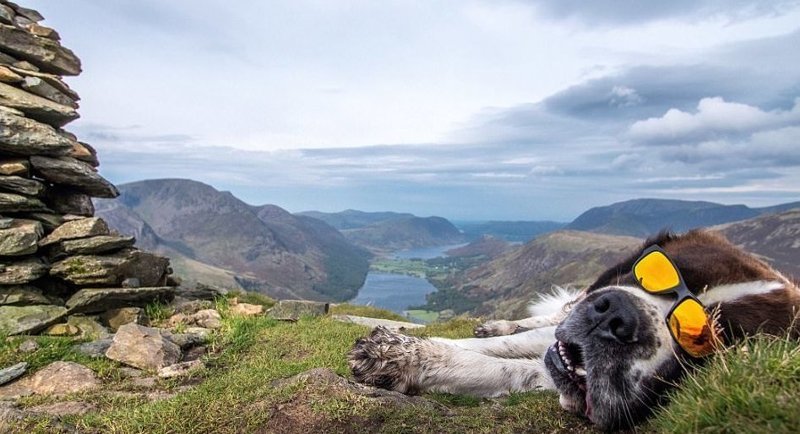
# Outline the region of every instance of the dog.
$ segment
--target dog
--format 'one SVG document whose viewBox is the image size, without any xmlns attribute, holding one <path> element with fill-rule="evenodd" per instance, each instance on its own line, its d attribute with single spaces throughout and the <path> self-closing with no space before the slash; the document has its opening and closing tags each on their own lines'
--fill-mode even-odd
<svg viewBox="0 0 800 434">
<path fill-rule="evenodd" d="M 676 302 L 675 295 L 653 295 L 644 290 L 632 273 L 632 268 L 645 249 L 658 245 L 679 270 L 686 287 L 705 307 L 721 348 L 756 333 L 800 337 L 800 288 L 764 262 L 734 246 L 718 233 L 694 229 L 680 236 L 663 232 L 645 242 L 639 251 L 605 272 L 591 285 L 577 294 L 560 291 L 537 305 L 539 315 L 518 321 L 491 321 L 475 329 L 476 338 L 456 339 L 410 337 L 378 327 L 367 337 L 358 340 L 348 355 L 349 365 L 356 380 L 362 383 L 404 393 L 441 392 L 486 397 L 498 397 L 509 393 L 539 390 L 556 390 L 563 409 L 583 415 L 603 430 L 628 428 L 645 419 L 665 400 L 666 391 L 677 385 L 686 372 L 702 364 L 705 359 L 692 357 L 673 338 L 666 319 Z M 541 307 L 550 307 L 550 312 L 541 312 Z"/>
</svg>

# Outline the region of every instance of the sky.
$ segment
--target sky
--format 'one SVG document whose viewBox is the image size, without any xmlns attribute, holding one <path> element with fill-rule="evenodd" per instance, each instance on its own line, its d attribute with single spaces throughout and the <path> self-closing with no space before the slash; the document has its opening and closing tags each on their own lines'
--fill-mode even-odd
<svg viewBox="0 0 800 434">
<path fill-rule="evenodd" d="M 680 0 L 669 1 L 581 0 L 350 0 L 224 1 L 195 0 L 31 0 L 22 3 L 40 11 L 82 61 L 84 73 L 67 81 L 81 96 L 81 118 L 66 128 L 98 149 L 102 174 L 115 183 L 157 178 L 191 178 L 231 192 L 251 204 L 273 203 L 291 211 L 390 210 L 462 220 L 571 220 L 590 207 L 641 197 L 700 200 L 761 206 L 800 200 L 800 1 Z"/>
</svg>

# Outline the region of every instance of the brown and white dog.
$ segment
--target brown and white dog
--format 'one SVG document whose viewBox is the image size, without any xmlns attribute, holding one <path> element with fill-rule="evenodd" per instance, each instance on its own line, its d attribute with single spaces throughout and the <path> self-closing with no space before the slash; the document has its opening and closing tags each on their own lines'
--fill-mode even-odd
<svg viewBox="0 0 800 434">
<path fill-rule="evenodd" d="M 692 231 L 680 236 L 663 233 L 645 242 L 641 250 L 601 275 L 592 285 L 579 294 L 558 293 L 534 307 L 540 310 L 557 302 L 559 306 L 548 313 L 517 321 L 493 321 L 477 328 L 476 335 L 488 337 L 455 340 L 440 338 L 415 338 L 377 328 L 368 337 L 358 340 L 349 354 L 349 363 L 355 378 L 362 383 L 411 394 L 432 391 L 493 397 L 515 392 L 548 389 L 558 390 L 563 409 L 584 415 L 603 430 L 630 426 L 647 417 L 664 399 L 666 390 L 676 384 L 689 368 L 703 362 L 691 358 L 674 342 L 664 320 L 674 301 L 674 296 L 649 294 L 640 288 L 631 273 L 632 265 L 646 247 L 656 244 L 663 248 L 680 270 L 687 286 L 711 313 L 726 345 L 754 333 L 800 336 L 800 288 L 765 263 L 740 250 L 714 232 Z"/>
</svg>

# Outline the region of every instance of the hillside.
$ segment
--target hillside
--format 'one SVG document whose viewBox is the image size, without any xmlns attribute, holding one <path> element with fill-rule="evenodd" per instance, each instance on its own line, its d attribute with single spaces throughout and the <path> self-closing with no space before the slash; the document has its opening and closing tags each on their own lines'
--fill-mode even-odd
<svg viewBox="0 0 800 434">
<path fill-rule="evenodd" d="M 800 206 L 800 202 L 761 208 L 751 208 L 744 205 L 724 205 L 710 202 L 654 199 L 636 199 L 604 206 L 592 208 L 582 214 L 565 227 L 567 229 L 596 232 L 617 235 L 626 235 L 643 237 L 667 228 L 677 232 L 681 232 L 694 228 L 710 226 L 743 220 Z"/>
<path fill-rule="evenodd" d="M 489 235 L 494 237 L 499 238 L 512 242 L 527 242 L 539 235 L 561 229 L 567 224 L 550 221 L 498 221 L 476 222 L 464 221 L 466 222 L 458 222 L 457 225 L 469 240 L 477 239 L 485 235 Z"/>
<path fill-rule="evenodd" d="M 489 235 L 484 235 L 466 245 L 449 250 L 444 253 L 451 257 L 471 257 L 478 256 L 485 257 L 489 259 L 493 259 L 513 248 L 512 244 L 502 239 Z"/>
<path fill-rule="evenodd" d="M 175 179 L 143 181 L 119 186 L 121 196 L 113 201 L 98 202 L 98 213 L 122 233 L 134 233 L 151 249 L 169 254 L 179 268 L 183 266 L 189 277 L 200 271 L 228 282 L 232 279 L 240 286 L 261 291 L 279 298 L 303 298 L 327 300 L 344 300 L 352 297 L 361 285 L 368 269 L 368 252 L 349 244 L 339 232 L 324 223 L 307 217 L 297 217 L 274 205 L 255 207 L 241 201 L 228 192 L 220 192 L 209 186 L 195 181 Z"/>
<path fill-rule="evenodd" d="M 466 270 L 457 274 L 446 282 L 440 297 L 450 297 L 457 300 L 461 296 L 472 302 L 476 313 L 504 318 L 525 316 L 525 308 L 536 294 L 550 291 L 553 285 L 582 287 L 592 282 L 600 273 L 632 252 L 643 241 L 637 238 L 573 231 L 559 231 L 542 236 L 491 261 Z M 440 309 L 454 306 L 445 306 Z"/>
<path fill-rule="evenodd" d="M 730 241 L 746 250 L 761 256 L 777 269 L 788 276 L 792 276 L 796 280 L 800 280 L 800 208 L 774 214 L 767 215 L 743 221 L 719 226 L 714 228 L 721 231 Z"/>
<path fill-rule="evenodd" d="M 464 241 L 464 237 L 454 225 L 442 217 L 405 217 L 377 222 L 360 228 L 344 230 L 342 232 L 349 241 L 377 253 L 381 253 L 414 248 L 434 246 L 441 246 L 460 243 Z"/>
<path fill-rule="evenodd" d="M 328 213 L 316 211 L 309 211 L 297 213 L 299 215 L 310 217 L 323 221 L 329 225 L 339 230 L 354 229 L 385 221 L 416 217 L 413 214 L 392 212 L 366 212 L 349 209 L 335 213 Z"/>
</svg>

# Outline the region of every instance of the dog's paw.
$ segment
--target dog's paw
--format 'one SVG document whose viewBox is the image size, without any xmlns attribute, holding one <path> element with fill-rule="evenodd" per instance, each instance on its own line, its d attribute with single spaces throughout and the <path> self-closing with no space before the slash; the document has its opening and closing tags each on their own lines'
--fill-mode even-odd
<svg viewBox="0 0 800 434">
<path fill-rule="evenodd" d="M 416 365 L 421 339 L 392 332 L 383 327 L 376 327 L 368 337 L 357 340 L 354 346 L 348 354 L 348 362 L 356 381 L 368 385 L 409 394 L 415 394 L 419 392 L 418 377 Z"/>
<path fill-rule="evenodd" d="M 474 335 L 479 338 L 498 336 L 504 336 L 514 334 L 524 330 L 524 329 L 512 321 L 500 320 L 490 321 L 477 326 L 474 330 Z"/>
</svg>

